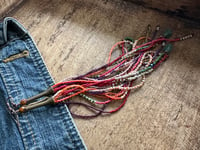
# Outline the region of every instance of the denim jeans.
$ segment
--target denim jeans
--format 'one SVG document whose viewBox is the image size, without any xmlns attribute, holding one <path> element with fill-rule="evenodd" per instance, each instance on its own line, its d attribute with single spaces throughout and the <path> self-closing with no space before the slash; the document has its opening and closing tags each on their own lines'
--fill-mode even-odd
<svg viewBox="0 0 200 150">
<path fill-rule="evenodd" d="M 9 17 L 3 20 L 0 24 L 0 150 L 20 150 L 24 149 L 29 150 L 47 150 L 86 149 L 86 148 L 81 138 L 69 112 L 67 107 L 65 105 L 53 106 L 46 106 L 21 114 L 16 112 L 19 106 L 20 100 L 33 96 L 43 91 L 53 84 L 53 82 L 37 48 L 30 35 L 24 27 L 14 19 Z"/>
</svg>

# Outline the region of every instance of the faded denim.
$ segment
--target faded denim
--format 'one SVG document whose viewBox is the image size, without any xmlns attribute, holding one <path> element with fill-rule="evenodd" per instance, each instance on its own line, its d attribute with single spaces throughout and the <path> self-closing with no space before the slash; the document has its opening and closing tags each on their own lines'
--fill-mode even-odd
<svg viewBox="0 0 200 150">
<path fill-rule="evenodd" d="M 22 149 L 31 150 L 60 150 L 73 149 L 77 150 L 86 148 L 80 136 L 69 112 L 67 107 L 65 105 L 53 106 L 46 106 L 21 114 L 17 114 L 15 110 L 19 107 L 20 100 L 30 97 L 43 91 L 54 83 L 43 61 L 39 52 L 30 35 L 22 25 L 14 19 L 9 17 L 4 19 L 0 24 L 0 150 L 24 150 Z M 23 52 L 23 51 L 28 49 L 29 55 L 25 57 L 17 58 L 11 61 L 5 62 L 6 59 L 12 56 Z"/>
</svg>

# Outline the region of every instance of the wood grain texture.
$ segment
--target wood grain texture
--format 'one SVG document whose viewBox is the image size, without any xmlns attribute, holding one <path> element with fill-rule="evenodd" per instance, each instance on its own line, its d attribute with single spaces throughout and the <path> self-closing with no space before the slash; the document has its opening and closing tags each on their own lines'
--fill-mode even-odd
<svg viewBox="0 0 200 150">
<path fill-rule="evenodd" d="M 192 28 L 185 24 L 168 16 L 119 0 L 110 1 L 106 0 L 41 0 L 29 0 L 17 11 L 12 15 L 16 18 L 28 29 L 35 40 L 46 63 L 50 71 L 56 82 L 66 77 L 79 75 L 106 62 L 109 50 L 113 44 L 126 36 L 130 36 L 137 38 L 142 34 L 147 24 L 155 25 L 160 24 L 162 28 L 162 31 L 168 27 L 173 29 L 175 33 L 174 37 L 193 32 L 195 36 L 192 40 L 176 43 L 169 59 L 157 70 L 147 77 L 145 85 L 139 90 L 132 92 L 125 107 L 120 111 L 111 116 L 101 117 L 91 120 L 83 120 L 75 119 L 78 128 L 89 150 L 168 150 L 197 150 L 200 146 L 200 85 L 200 55 L 199 51 L 200 47 L 200 31 Z"/>
<path fill-rule="evenodd" d="M 5 15 L 11 11 L 20 4 L 23 0 L 0 0 L 0 18 L 4 17 Z"/>
<path fill-rule="evenodd" d="M 198 0 L 177 0 L 173 1 L 165 0 L 123 0 L 126 1 L 130 1 L 136 4 L 142 5 L 142 6 L 155 9 L 169 14 L 174 15 L 185 18 L 195 20 L 199 22 L 200 22 L 200 1 Z"/>
</svg>

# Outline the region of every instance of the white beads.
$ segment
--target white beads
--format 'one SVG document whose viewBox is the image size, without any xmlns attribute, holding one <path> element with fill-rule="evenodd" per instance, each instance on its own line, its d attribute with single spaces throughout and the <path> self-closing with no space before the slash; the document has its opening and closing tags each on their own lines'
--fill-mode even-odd
<svg viewBox="0 0 200 150">
<path fill-rule="evenodd" d="M 188 34 L 190 35 L 187 35 L 183 37 L 180 38 L 180 40 L 185 40 L 193 37 L 193 34 Z"/>
</svg>

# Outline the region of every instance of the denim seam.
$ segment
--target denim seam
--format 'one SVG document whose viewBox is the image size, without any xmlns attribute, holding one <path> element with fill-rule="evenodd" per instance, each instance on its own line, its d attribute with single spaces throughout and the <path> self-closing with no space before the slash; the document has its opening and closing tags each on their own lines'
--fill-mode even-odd
<svg viewBox="0 0 200 150">
<path fill-rule="evenodd" d="M 23 142 L 23 143 L 25 150 L 28 150 L 28 144 L 26 138 L 25 139 L 23 135 L 25 135 L 22 128 L 20 122 L 18 125 L 19 131 L 20 131 Z"/>
<path fill-rule="evenodd" d="M 47 82 L 48 80 L 48 84 L 50 84 L 50 85 L 55 83 L 49 71 L 47 65 L 46 67 L 45 61 L 44 61 L 42 56 L 39 50 L 38 49 L 38 48 L 35 42 L 31 36 L 32 35 L 28 34 L 30 38 L 32 41 L 34 47 L 37 51 L 42 62 L 42 68 L 46 68 L 45 69 L 44 79 L 45 77 Z"/>
<path fill-rule="evenodd" d="M 43 78 L 47 87 L 49 87 L 51 83 L 52 85 L 54 82 L 50 76 L 49 74 L 50 74 L 45 64 L 41 55 L 37 49 L 37 48 L 33 40 L 29 37 L 27 40 L 27 42 L 32 51 L 32 54 L 36 54 L 32 57 L 34 58 L 33 61 L 36 66 L 38 71 Z"/>
<path fill-rule="evenodd" d="M 64 116 L 63 118 L 63 122 L 65 126 L 66 131 L 68 132 L 71 140 L 75 147 L 79 145 L 82 145 L 80 144 L 84 142 L 81 141 L 81 138 L 80 138 L 78 133 L 76 129 L 75 130 L 75 126 L 72 122 L 72 121 L 71 117 L 69 113 L 66 109 L 67 108 L 63 108 L 65 109 L 67 113 L 64 114 L 68 116 Z M 78 138 L 73 138 L 73 137 L 77 137 Z"/>
<path fill-rule="evenodd" d="M 34 137 L 34 133 L 32 127 L 31 129 L 31 125 L 28 119 L 27 115 L 25 115 L 26 121 L 27 119 L 28 128 L 26 128 L 30 131 L 33 143 L 33 145 L 36 145 L 36 141 Z M 24 114 L 23 113 L 23 115 L 24 115 Z"/>
<path fill-rule="evenodd" d="M 20 96 L 22 95 L 18 93 L 20 93 L 16 87 L 17 86 L 14 82 L 12 86 L 14 89 L 15 90 L 11 91 L 8 84 L 9 84 L 5 78 L 4 74 L 5 75 L 8 76 L 13 79 L 11 80 L 14 81 L 15 81 L 13 76 L 9 68 L 5 65 L 3 68 L 4 68 L 5 73 L 1 72 L 4 83 L 9 97 L 13 99 L 14 99 L 12 96 L 12 95 L 15 91 L 19 97 Z M 15 102 L 10 100 L 10 102 L 17 105 L 16 103 L 13 103 Z"/>
<path fill-rule="evenodd" d="M 16 94 L 18 98 L 23 96 L 20 93 L 21 93 L 18 89 L 17 86 L 15 82 L 13 82 L 14 85 L 13 85 L 13 89 L 14 89 L 13 91 L 10 91 L 11 93 L 10 94 L 12 95 L 12 93 L 16 92 Z M 12 77 L 12 81 L 16 81 L 14 80 L 14 76 L 12 75 L 11 70 L 8 69 L 8 67 L 5 67 L 5 71 L 6 69 L 9 70 L 10 72 L 7 71 L 8 72 L 8 74 L 7 74 L 9 77 Z M 17 105 L 17 103 L 11 101 L 13 103 Z M 14 99 L 13 97 L 12 99 Z M 9 73 L 10 73 L 10 74 Z"/>
<path fill-rule="evenodd" d="M 73 126 L 74 131 L 77 131 L 75 132 L 76 136 L 74 137 L 77 137 L 76 142 L 78 140 L 79 141 L 79 145 L 81 145 L 82 143 L 83 149 L 87 150 L 87 148 L 84 142 L 83 141 L 82 137 L 81 137 L 78 129 L 75 125 L 75 123 L 72 119 L 72 117 L 67 107 L 67 105 L 64 105 L 65 108 L 68 113 L 68 116 L 71 121 L 71 123 Z"/>
<path fill-rule="evenodd" d="M 69 136 L 72 144 L 73 143 L 73 146 L 76 147 L 75 143 L 75 144 L 71 134 L 71 132 L 68 132 L 69 130 L 68 128 L 70 127 L 68 125 L 70 124 L 67 121 L 64 121 L 66 119 L 66 116 L 65 115 L 66 115 L 66 113 L 64 114 L 62 113 L 62 115 L 65 117 L 62 117 L 63 118 L 62 120 L 64 125 L 65 129 Z M 63 111 L 63 106 L 60 106 L 59 108 L 58 111 Z M 61 114 L 61 113 L 60 113 Z M 68 115 L 68 114 L 67 115 Z M 67 127 L 68 127 L 68 128 Z"/>
<path fill-rule="evenodd" d="M 10 89 L 9 89 L 6 81 L 3 75 L 4 73 L 3 74 L 2 69 L 0 69 L 1 75 L 2 78 L 7 92 L 9 98 L 10 96 L 12 99 L 12 96 L 10 94 Z M 3 68 L 3 67 L 2 66 L 2 68 Z"/>
<path fill-rule="evenodd" d="M 39 58 L 34 55 L 38 52 L 36 51 L 35 51 L 31 44 L 32 44 L 31 40 L 27 39 L 27 42 L 26 43 L 29 49 L 30 57 L 32 57 L 32 60 L 36 69 L 39 74 L 43 79 L 46 87 L 48 87 L 48 86 L 44 79 L 45 79 L 42 73 L 41 74 L 41 70 L 37 62 L 36 63 L 37 58 L 39 61 Z"/>
</svg>

